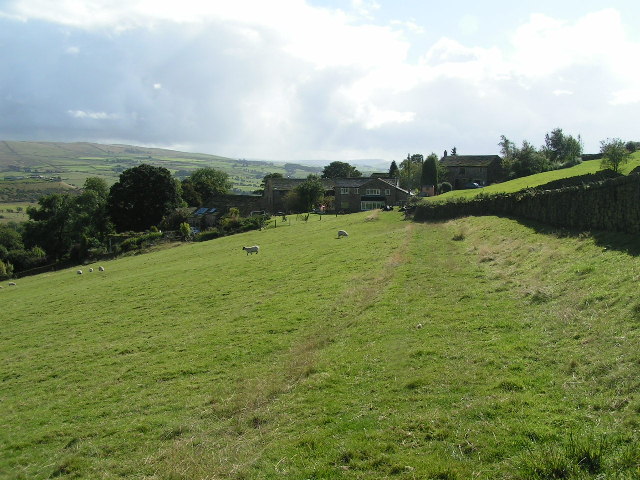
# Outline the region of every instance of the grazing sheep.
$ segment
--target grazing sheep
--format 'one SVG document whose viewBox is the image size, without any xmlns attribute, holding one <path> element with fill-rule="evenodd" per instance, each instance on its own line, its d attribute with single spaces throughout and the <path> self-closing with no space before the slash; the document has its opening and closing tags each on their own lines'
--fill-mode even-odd
<svg viewBox="0 0 640 480">
<path fill-rule="evenodd" d="M 11 286 L 16 286 L 16 283 L 14 282 L 9 282 L 8 285 Z"/>
<path fill-rule="evenodd" d="M 102 272 L 106 270 L 104 268 L 103 266 L 99 266 L 98 270 Z"/>
<path fill-rule="evenodd" d="M 338 236 L 338 238 L 345 237 L 349 236 L 347 232 L 343 230 L 339 230 L 337 234 Z"/>
<path fill-rule="evenodd" d="M 247 255 L 254 253 L 259 253 L 259 246 L 255 245 L 253 246 L 248 246 L 250 247 L 245 246 L 241 248 L 247 252 Z"/>
<path fill-rule="evenodd" d="M 83 271 L 81 270 L 77 270 L 77 274 L 81 275 L 82 273 L 83 275 Z"/>
<path fill-rule="evenodd" d="M 423 328 L 423 325 L 420 323 L 419 322 L 416 326 L 417 329 L 419 329 Z"/>
<path fill-rule="evenodd" d="M 93 272 L 93 268 L 89 268 L 89 272 Z"/>
</svg>

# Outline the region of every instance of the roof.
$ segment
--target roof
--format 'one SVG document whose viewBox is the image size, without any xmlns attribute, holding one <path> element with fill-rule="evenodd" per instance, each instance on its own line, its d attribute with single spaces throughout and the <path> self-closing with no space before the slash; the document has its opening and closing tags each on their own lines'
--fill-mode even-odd
<svg viewBox="0 0 640 480">
<path fill-rule="evenodd" d="M 448 155 L 440 160 L 441 164 L 448 167 L 486 167 L 495 162 L 500 162 L 502 158 L 497 155 Z"/>
<path fill-rule="evenodd" d="M 305 178 L 271 178 L 267 180 L 269 181 L 273 190 L 282 190 L 287 191 L 292 190 L 308 180 Z M 325 179 L 321 178 L 321 180 L 325 189 L 333 189 L 333 179 Z"/>
</svg>

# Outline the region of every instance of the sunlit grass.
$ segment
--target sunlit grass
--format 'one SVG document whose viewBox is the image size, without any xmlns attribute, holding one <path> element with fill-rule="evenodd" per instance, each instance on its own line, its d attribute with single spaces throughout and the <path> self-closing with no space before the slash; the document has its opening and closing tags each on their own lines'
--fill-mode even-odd
<svg viewBox="0 0 640 480">
<path fill-rule="evenodd" d="M 637 239 L 619 235 L 569 235 L 494 217 L 470 218 L 441 223 L 417 224 L 404 221 L 398 212 L 369 212 L 346 216 L 312 216 L 308 222 L 294 219 L 289 225 L 107 262 L 105 271 L 77 275 L 74 269 L 22 279 L 0 290 L 2 385 L 1 393 L 0 474 L 6 478 L 375 478 L 486 478 L 596 478 L 633 478 L 640 466 L 638 435 L 640 403 L 639 304 L 635 290 L 640 278 Z M 259 255 L 245 255 L 242 245 L 260 244 Z M 348 230 L 349 238 L 336 239 L 337 229 Z"/>
</svg>

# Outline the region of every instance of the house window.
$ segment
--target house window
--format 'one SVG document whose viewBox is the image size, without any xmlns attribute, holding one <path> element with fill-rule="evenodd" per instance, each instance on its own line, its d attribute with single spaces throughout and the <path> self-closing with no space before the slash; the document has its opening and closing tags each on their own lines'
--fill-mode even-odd
<svg viewBox="0 0 640 480">
<path fill-rule="evenodd" d="M 383 201 L 361 201 L 361 210 L 364 211 L 377 209 L 385 207 L 385 202 Z"/>
<path fill-rule="evenodd" d="M 380 189 L 366 189 L 366 195 L 380 195 Z"/>
<path fill-rule="evenodd" d="M 389 189 L 385 189 L 385 196 L 387 196 L 391 195 L 391 190 Z"/>
<path fill-rule="evenodd" d="M 354 192 L 355 194 L 359 194 L 359 188 L 354 188 Z"/>
<path fill-rule="evenodd" d="M 339 193 L 344 194 L 349 194 L 349 188 L 347 187 L 341 187 L 341 192 Z"/>
</svg>

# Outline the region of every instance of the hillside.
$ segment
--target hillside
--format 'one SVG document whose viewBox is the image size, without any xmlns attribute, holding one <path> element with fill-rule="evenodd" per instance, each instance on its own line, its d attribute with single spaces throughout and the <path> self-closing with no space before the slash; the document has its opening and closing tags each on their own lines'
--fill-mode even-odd
<svg viewBox="0 0 640 480">
<path fill-rule="evenodd" d="M 404 221 L 398 212 L 370 212 L 345 216 L 313 216 L 308 222 L 292 217 L 289 225 L 102 263 L 107 271 L 78 274 L 73 269 L 25 278 L 1 289 L 0 358 L 3 364 L 0 478 L 49 478 L 268 479 L 282 478 L 433 479 L 637 478 L 640 473 L 640 352 L 640 302 L 636 296 L 640 267 L 638 239 L 622 236 L 558 236 L 542 227 L 494 217 L 470 218 L 443 223 L 418 224 Z M 258 255 L 247 255 L 240 246 L 260 244 Z M 338 228 L 347 229 L 349 238 L 336 239 Z"/>
<path fill-rule="evenodd" d="M 0 193 L 4 193 L 8 182 L 2 178 L 12 177 L 10 181 L 23 181 L 23 177 L 36 176 L 40 175 L 48 179 L 53 177 L 73 186 L 81 186 L 87 177 L 94 176 L 103 178 L 110 184 L 116 181 L 123 170 L 145 163 L 164 167 L 180 178 L 186 176 L 196 168 L 211 167 L 227 172 L 237 193 L 248 193 L 258 188 L 265 174 L 276 172 L 299 178 L 322 171 L 322 167 L 309 167 L 299 164 L 241 160 L 205 154 L 180 152 L 172 150 L 125 145 L 110 145 L 90 143 L 25 142 L 11 141 L 0 141 Z M 25 201 L 24 197 L 7 200 L 10 201 Z M 40 182 L 45 187 L 46 180 Z"/>
<path fill-rule="evenodd" d="M 595 173 L 600 170 L 600 160 L 589 160 L 570 168 L 555 170 L 519 178 L 478 189 L 457 190 L 446 193 L 433 198 L 432 200 L 443 200 L 455 198 L 469 198 L 484 193 L 510 193 L 544 184 L 563 178 Z M 630 161 L 621 168 L 621 173 L 627 174 L 632 170 L 640 165 L 640 150 L 631 155 Z"/>
</svg>

